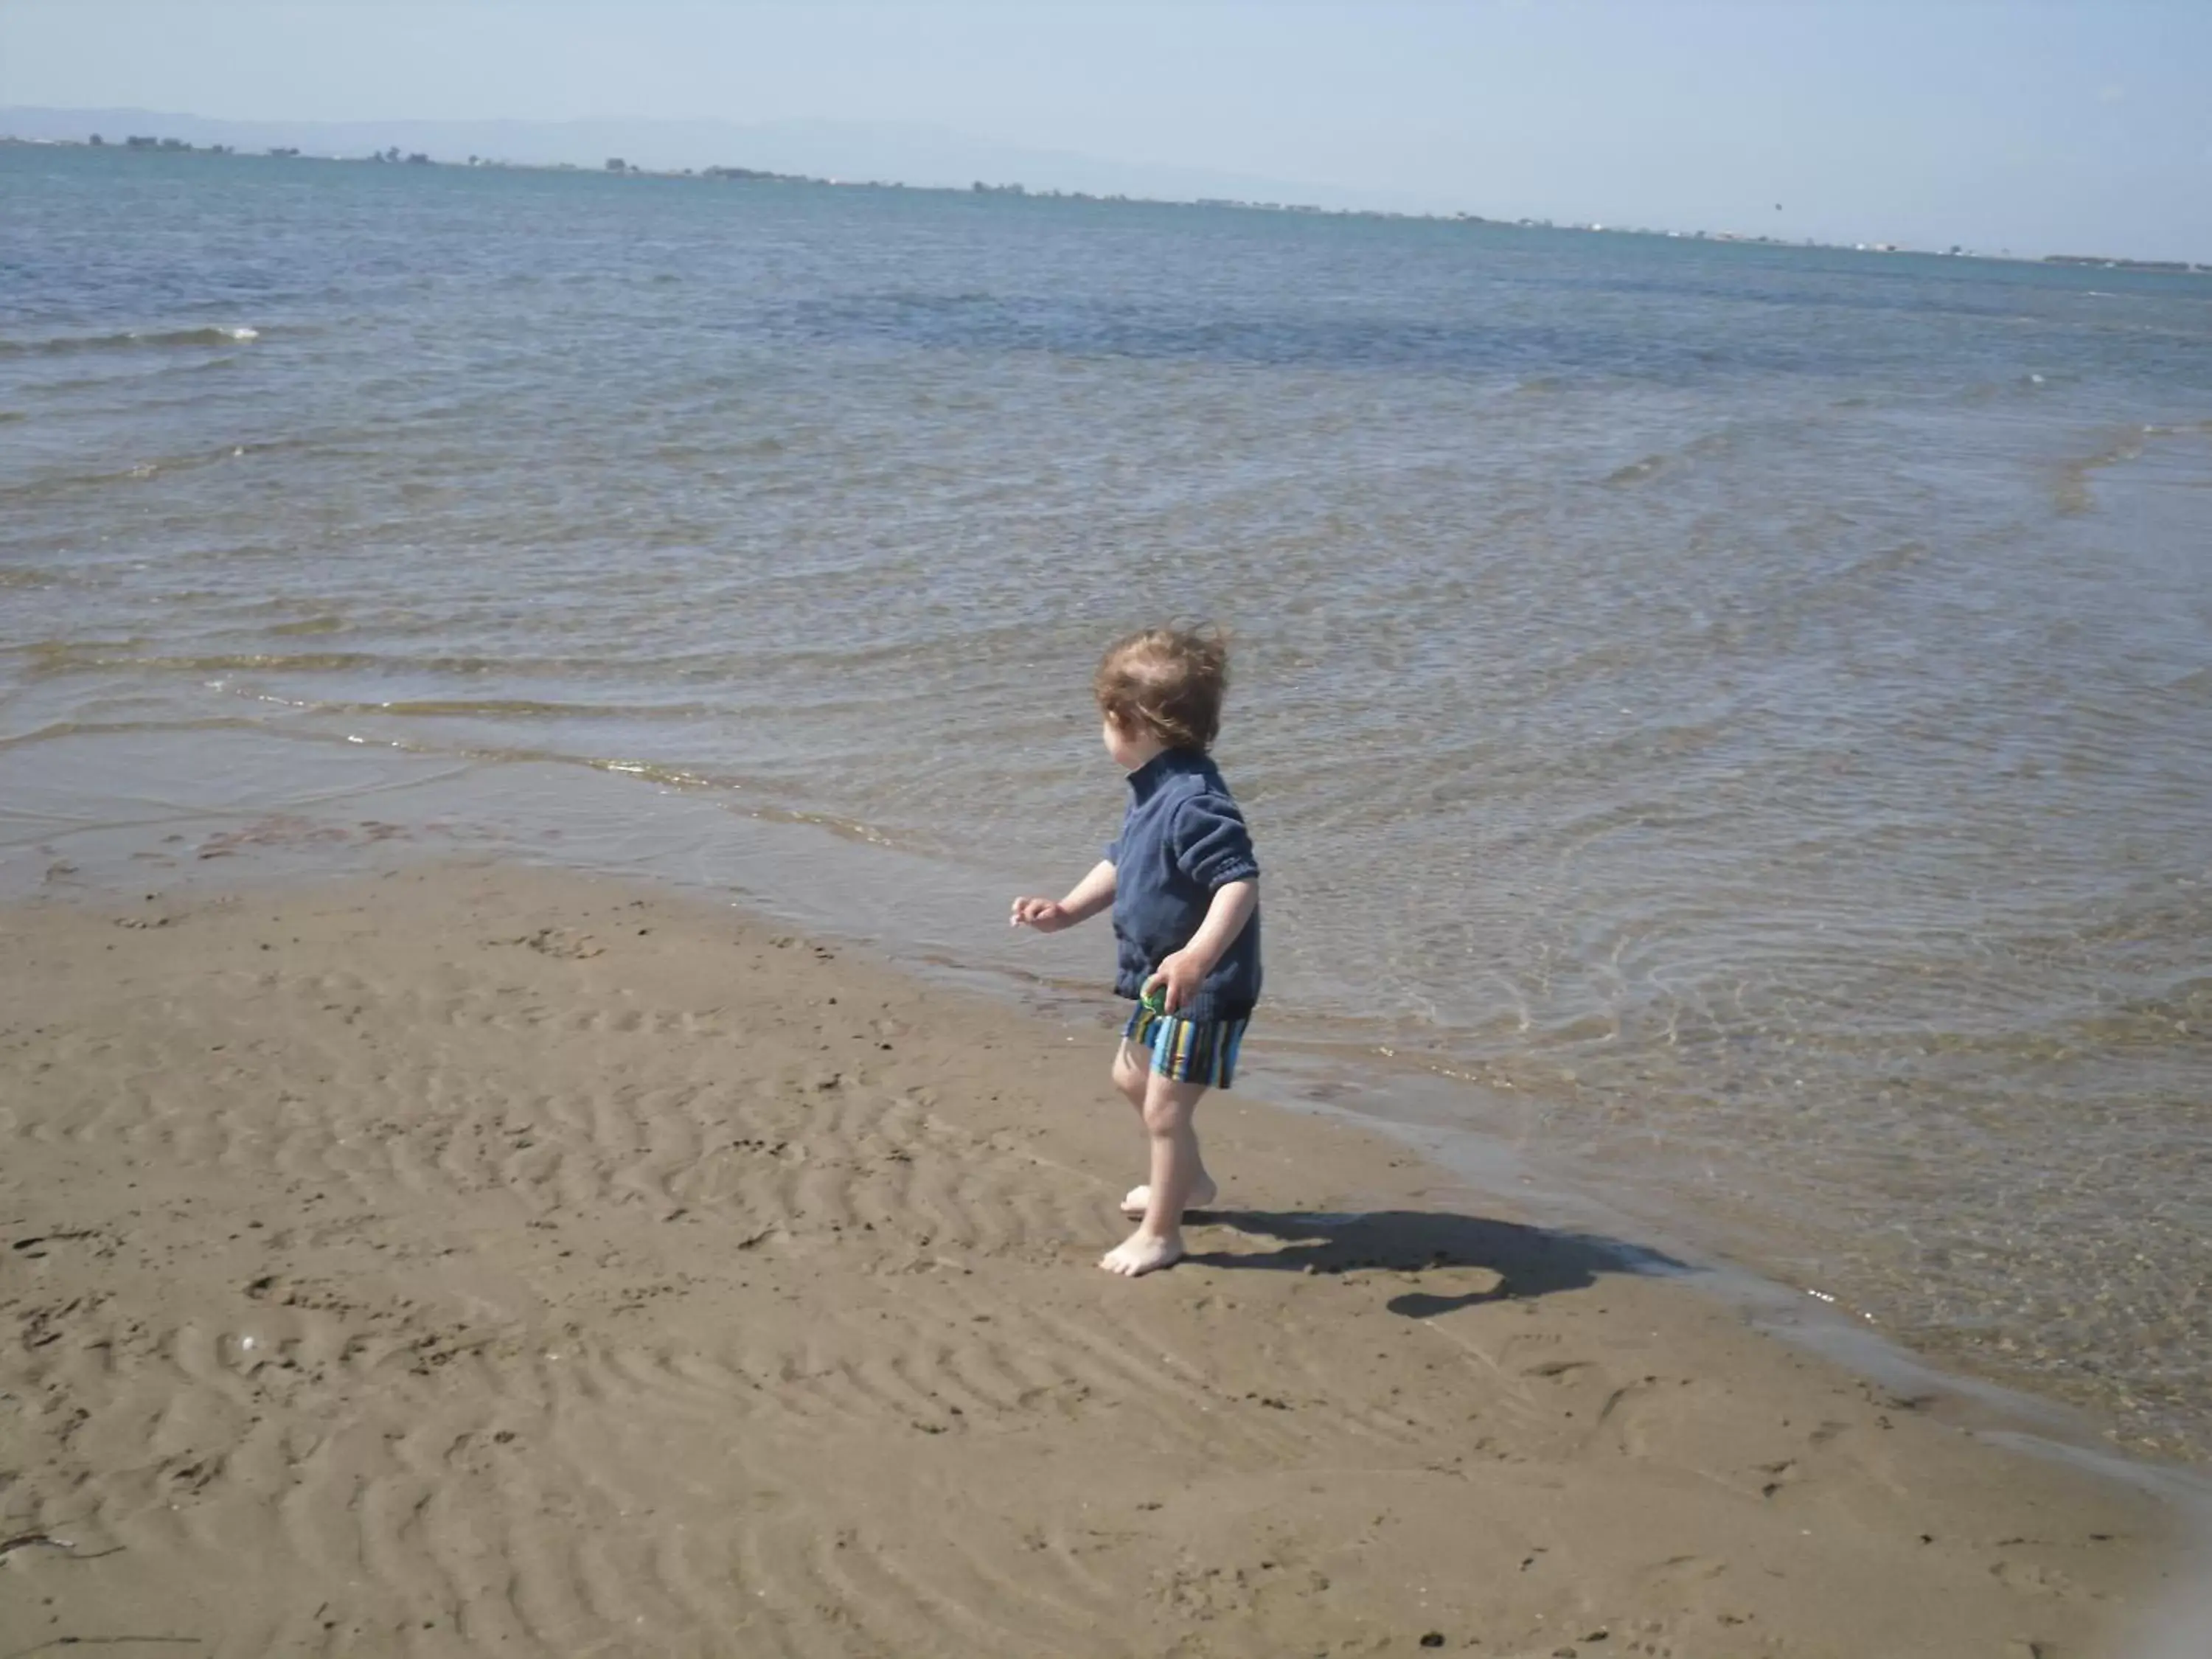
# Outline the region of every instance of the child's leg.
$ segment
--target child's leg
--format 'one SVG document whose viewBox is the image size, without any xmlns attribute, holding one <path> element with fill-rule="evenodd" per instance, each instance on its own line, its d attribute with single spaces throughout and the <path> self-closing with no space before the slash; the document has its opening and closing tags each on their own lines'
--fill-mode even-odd
<svg viewBox="0 0 2212 1659">
<path fill-rule="evenodd" d="M 1130 1237 L 1101 1260 L 1101 1267 L 1112 1273 L 1134 1277 L 1171 1265 L 1184 1254 L 1179 1222 L 1204 1170 L 1193 1121 L 1195 1107 L 1206 1091 L 1204 1085 L 1178 1082 L 1153 1073 L 1149 1075 L 1142 1112 L 1151 1148 L 1148 1204 L 1142 1221 Z"/>
<path fill-rule="evenodd" d="M 1125 1037 L 1118 1046 L 1112 1069 L 1112 1080 L 1117 1091 L 1128 1101 L 1141 1122 L 1151 1065 L 1150 1054 Z"/>
<path fill-rule="evenodd" d="M 1153 1076 L 1150 1052 L 1125 1038 L 1119 1046 L 1112 1072 L 1114 1085 L 1137 1112 L 1140 1123 L 1144 1122 L 1148 1085 Z M 1200 1160 L 1184 1207 L 1201 1209 L 1213 1203 L 1219 1194 L 1217 1184 Z M 1121 1213 L 1133 1220 L 1144 1217 L 1150 1205 L 1150 1183 L 1130 1188 L 1121 1203 Z"/>
</svg>

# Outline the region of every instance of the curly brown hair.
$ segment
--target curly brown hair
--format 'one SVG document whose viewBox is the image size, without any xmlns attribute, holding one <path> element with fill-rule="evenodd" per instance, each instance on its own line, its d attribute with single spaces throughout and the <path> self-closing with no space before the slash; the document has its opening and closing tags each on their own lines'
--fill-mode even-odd
<svg viewBox="0 0 2212 1659">
<path fill-rule="evenodd" d="M 1132 634 L 1115 642 L 1105 653 L 1094 678 L 1093 690 L 1102 713 L 1126 732 L 1148 733 L 1170 748 L 1206 751 L 1218 735 L 1222 705 L 1228 685 L 1228 641 L 1220 629 L 1206 627 L 1196 629 L 1154 628 Z"/>
</svg>

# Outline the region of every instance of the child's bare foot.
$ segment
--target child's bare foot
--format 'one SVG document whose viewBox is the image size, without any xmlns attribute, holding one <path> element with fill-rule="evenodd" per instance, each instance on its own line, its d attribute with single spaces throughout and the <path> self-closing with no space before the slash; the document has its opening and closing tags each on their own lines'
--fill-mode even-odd
<svg viewBox="0 0 2212 1659">
<path fill-rule="evenodd" d="M 1103 1270 L 1123 1276 L 1136 1277 L 1170 1267 L 1182 1257 L 1183 1249 L 1180 1236 L 1154 1237 L 1139 1229 L 1121 1244 L 1103 1257 L 1099 1265 Z"/>
<path fill-rule="evenodd" d="M 1185 1213 L 1209 1207 L 1218 1197 L 1218 1187 L 1211 1176 L 1202 1176 L 1194 1186 L 1185 1206 Z M 1132 1188 L 1121 1202 L 1121 1213 L 1132 1219 L 1142 1218 L 1148 1208 L 1150 1188 L 1146 1184 Z"/>
</svg>

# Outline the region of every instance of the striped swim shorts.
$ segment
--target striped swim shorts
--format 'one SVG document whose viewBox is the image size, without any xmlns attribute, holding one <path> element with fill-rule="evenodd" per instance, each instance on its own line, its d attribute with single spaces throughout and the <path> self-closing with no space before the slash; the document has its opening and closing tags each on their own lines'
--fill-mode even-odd
<svg viewBox="0 0 2212 1659">
<path fill-rule="evenodd" d="M 1224 1090 L 1231 1086 L 1240 1046 L 1249 1022 L 1243 1018 L 1224 1021 L 1194 1021 L 1153 1011 L 1138 1004 L 1124 1030 L 1124 1041 L 1151 1053 L 1151 1071 L 1171 1080 Z"/>
</svg>

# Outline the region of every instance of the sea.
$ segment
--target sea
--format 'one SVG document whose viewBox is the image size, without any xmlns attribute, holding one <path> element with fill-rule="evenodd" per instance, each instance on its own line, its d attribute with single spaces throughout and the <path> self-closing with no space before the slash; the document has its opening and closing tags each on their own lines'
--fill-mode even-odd
<svg viewBox="0 0 2212 1659">
<path fill-rule="evenodd" d="M 1122 806 L 1087 688 L 1108 640 L 1163 618 L 1229 629 L 1235 677 L 1218 756 L 1252 821 L 1265 872 L 1268 996 L 1247 1049 L 1257 1074 L 1320 1108 L 1421 1132 L 1516 1189 L 1580 1194 L 1948 1368 L 2066 1402 L 2131 1453 L 2212 1460 L 2212 276 L 1483 224 L 999 194 L 0 145 L 0 892 L 106 894 L 415 852 L 550 860 L 683 884 L 1025 1001 L 1107 1049 L 1109 941 L 1013 935 L 1008 899 L 1061 890 L 1097 858 Z"/>
</svg>

